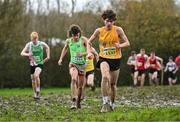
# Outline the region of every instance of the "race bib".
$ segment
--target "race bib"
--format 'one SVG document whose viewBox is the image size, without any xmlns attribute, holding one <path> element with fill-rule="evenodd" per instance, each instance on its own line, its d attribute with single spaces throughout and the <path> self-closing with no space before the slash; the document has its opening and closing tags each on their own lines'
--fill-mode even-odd
<svg viewBox="0 0 180 122">
<path fill-rule="evenodd" d="M 77 56 L 73 57 L 73 60 L 77 62 L 79 62 L 83 61 L 83 57 L 81 56 Z"/>
<path fill-rule="evenodd" d="M 136 61 L 132 60 L 131 59 L 131 64 L 134 65 L 136 64 Z"/>
<path fill-rule="evenodd" d="M 170 72 L 174 70 L 174 67 L 169 67 L 169 70 Z"/>
<path fill-rule="evenodd" d="M 116 48 L 114 47 L 112 48 L 104 48 L 104 55 L 107 56 L 111 56 L 116 54 Z"/>
</svg>

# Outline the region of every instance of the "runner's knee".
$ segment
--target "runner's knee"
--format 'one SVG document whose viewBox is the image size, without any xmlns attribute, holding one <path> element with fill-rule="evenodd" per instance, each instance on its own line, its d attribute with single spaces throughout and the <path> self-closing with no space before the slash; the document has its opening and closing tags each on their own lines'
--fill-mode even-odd
<svg viewBox="0 0 180 122">
<path fill-rule="evenodd" d="M 116 84 L 115 83 L 111 83 L 111 88 L 116 88 Z"/>
<path fill-rule="evenodd" d="M 175 84 L 176 83 L 176 79 L 171 81 L 173 82 L 171 83 Z"/>
<path fill-rule="evenodd" d="M 109 81 L 109 77 L 107 75 L 103 75 L 102 78 L 103 81 Z"/>
<path fill-rule="evenodd" d="M 84 86 L 80 85 L 78 87 L 79 90 L 82 90 L 82 87 Z"/>
<path fill-rule="evenodd" d="M 37 79 L 35 80 L 39 79 L 39 74 L 37 73 L 34 74 L 34 79 Z"/>
<path fill-rule="evenodd" d="M 32 82 L 36 81 L 35 80 L 34 76 L 32 77 L 31 78 Z"/>
<path fill-rule="evenodd" d="M 77 83 L 77 79 L 74 77 L 73 77 L 71 82 L 72 84 L 76 84 Z"/>
</svg>

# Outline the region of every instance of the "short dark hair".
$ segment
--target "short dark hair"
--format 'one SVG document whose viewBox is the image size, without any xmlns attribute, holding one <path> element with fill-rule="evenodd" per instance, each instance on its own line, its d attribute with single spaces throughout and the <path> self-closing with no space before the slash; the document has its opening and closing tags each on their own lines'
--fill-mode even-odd
<svg viewBox="0 0 180 122">
<path fill-rule="evenodd" d="M 136 51 L 131 51 L 131 55 L 137 54 L 136 53 Z"/>
<path fill-rule="evenodd" d="M 170 56 L 169 59 L 173 60 L 173 56 Z"/>
<path fill-rule="evenodd" d="M 154 54 L 155 54 L 155 51 L 154 50 L 149 53 Z"/>
<path fill-rule="evenodd" d="M 103 20 L 107 19 L 115 21 L 116 19 L 116 14 L 111 10 L 106 10 L 102 13 L 101 18 L 102 16 Z"/>
<path fill-rule="evenodd" d="M 145 49 L 143 48 L 141 48 L 140 51 L 145 51 Z"/>
<path fill-rule="evenodd" d="M 81 28 L 77 25 L 74 24 L 70 26 L 68 31 L 68 35 L 67 33 L 68 37 L 72 37 L 72 34 L 75 35 L 79 33 L 80 33 L 80 37 L 81 35 Z"/>
</svg>

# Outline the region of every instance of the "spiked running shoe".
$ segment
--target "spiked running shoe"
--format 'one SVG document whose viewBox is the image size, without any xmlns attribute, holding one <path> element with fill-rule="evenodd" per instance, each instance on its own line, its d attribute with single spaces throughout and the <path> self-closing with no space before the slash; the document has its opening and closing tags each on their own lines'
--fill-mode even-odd
<svg viewBox="0 0 180 122">
<path fill-rule="evenodd" d="M 101 109 L 100 112 L 103 113 L 107 112 L 112 111 L 111 108 L 111 106 L 107 103 L 105 104 L 103 104 Z"/>
</svg>

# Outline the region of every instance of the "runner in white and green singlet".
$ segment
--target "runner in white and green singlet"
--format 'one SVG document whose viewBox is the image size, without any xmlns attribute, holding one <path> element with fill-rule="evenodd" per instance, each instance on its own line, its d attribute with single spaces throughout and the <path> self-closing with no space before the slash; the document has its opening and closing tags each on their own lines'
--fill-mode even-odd
<svg viewBox="0 0 180 122">
<path fill-rule="evenodd" d="M 49 60 L 50 56 L 50 50 L 48 45 L 44 42 L 38 40 L 38 33 L 36 32 L 32 32 L 30 36 L 31 37 L 31 41 L 27 43 L 23 50 L 22 49 L 21 55 L 29 58 L 30 62 L 30 69 L 31 75 L 32 85 L 34 92 L 34 97 L 35 99 L 39 99 L 40 97 L 40 77 L 39 77 L 41 73 L 43 66 L 44 62 L 47 62 Z M 47 56 L 44 60 L 43 57 L 43 51 L 44 47 L 46 50 L 46 54 Z"/>
</svg>

